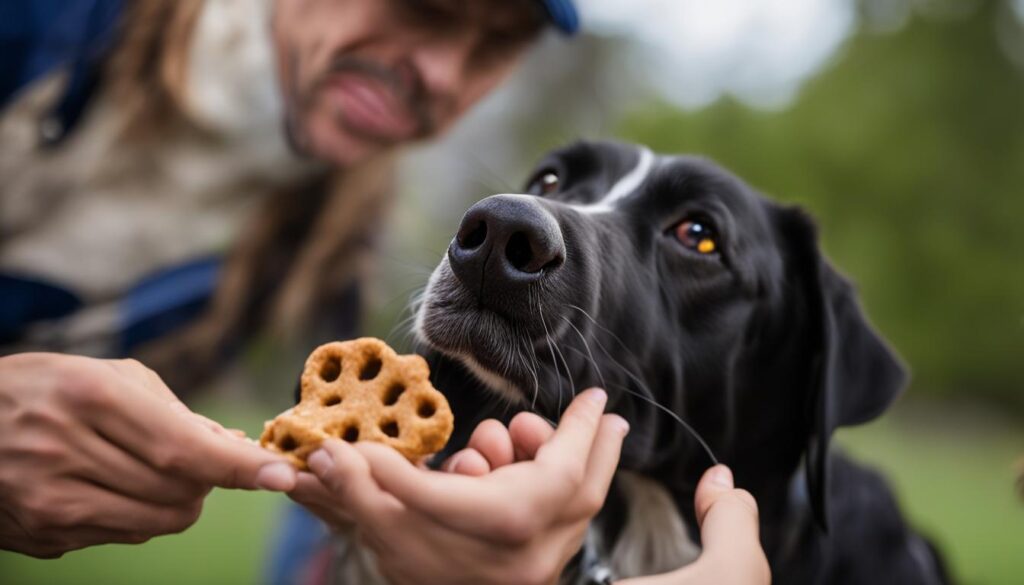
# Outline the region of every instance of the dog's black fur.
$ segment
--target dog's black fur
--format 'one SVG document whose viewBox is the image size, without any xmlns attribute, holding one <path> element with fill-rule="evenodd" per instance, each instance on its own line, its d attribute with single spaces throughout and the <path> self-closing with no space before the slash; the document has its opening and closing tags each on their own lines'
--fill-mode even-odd
<svg viewBox="0 0 1024 585">
<path fill-rule="evenodd" d="M 551 153 L 541 163 L 528 191 L 539 197 L 495 196 L 470 208 L 444 260 L 432 276 L 418 313 L 417 334 L 429 346 L 436 386 L 449 395 L 458 422 L 452 450 L 464 444 L 478 421 L 529 406 L 556 421 L 572 390 L 600 384 L 610 392 L 609 408 L 632 423 L 619 467 L 651 477 L 667 489 L 695 538 L 693 499 L 696 481 L 711 462 L 685 428 L 640 396 L 664 406 L 691 423 L 760 503 L 762 539 L 776 583 L 872 583 L 928 584 L 948 582 L 940 560 L 928 543 L 909 529 L 883 479 L 828 447 L 835 428 L 872 420 L 888 407 L 905 385 L 904 367 L 863 317 L 852 286 L 821 257 L 812 220 L 800 210 L 775 204 L 711 162 L 693 157 L 650 157 L 632 145 L 605 142 L 577 144 Z M 613 493 L 597 522 L 607 537 L 615 538 L 629 504 Z M 678 238 L 676 228 L 683 221 L 698 221 L 716 245 L 709 254 Z M 596 208 L 614 187 L 622 197 Z"/>
</svg>

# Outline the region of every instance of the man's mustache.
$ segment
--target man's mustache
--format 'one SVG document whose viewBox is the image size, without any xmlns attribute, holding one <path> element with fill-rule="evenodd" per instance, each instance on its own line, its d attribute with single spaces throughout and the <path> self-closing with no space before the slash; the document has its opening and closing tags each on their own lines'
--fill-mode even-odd
<svg viewBox="0 0 1024 585">
<path fill-rule="evenodd" d="M 333 75 L 351 73 L 368 76 L 385 84 L 392 90 L 416 122 L 418 136 L 427 136 L 433 132 L 436 125 L 430 110 L 431 96 L 414 66 L 391 67 L 363 58 L 346 55 L 339 55 L 333 58 L 319 81 L 318 86 L 327 83 Z M 310 100 L 317 93 L 316 91 L 310 93 Z"/>
</svg>

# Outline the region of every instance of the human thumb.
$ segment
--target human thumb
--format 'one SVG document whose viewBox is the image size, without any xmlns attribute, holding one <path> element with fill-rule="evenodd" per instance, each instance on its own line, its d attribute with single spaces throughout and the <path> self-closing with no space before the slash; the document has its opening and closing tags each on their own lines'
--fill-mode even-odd
<svg viewBox="0 0 1024 585">
<path fill-rule="evenodd" d="M 761 562 L 764 555 L 759 539 L 759 516 L 757 504 L 752 495 L 745 490 L 735 488 L 733 474 L 729 468 L 723 465 L 717 465 L 706 472 L 698 484 L 695 501 L 697 516 L 701 529 L 701 537 L 704 553 L 714 555 L 722 554 L 738 558 L 745 558 Z"/>
</svg>

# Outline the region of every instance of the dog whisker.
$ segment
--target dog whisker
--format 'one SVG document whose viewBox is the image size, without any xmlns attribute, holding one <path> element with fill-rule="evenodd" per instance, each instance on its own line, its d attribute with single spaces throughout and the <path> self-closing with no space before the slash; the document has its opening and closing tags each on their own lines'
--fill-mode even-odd
<svg viewBox="0 0 1024 585">
<path fill-rule="evenodd" d="M 530 361 L 530 346 L 525 330 L 520 337 L 523 341 L 522 345 L 526 351 L 521 350 L 520 345 L 515 346 L 516 356 L 521 359 L 523 368 L 531 374 L 534 382 L 534 393 L 531 405 L 531 410 L 536 410 L 536 402 L 539 391 L 539 379 L 537 371 Z"/>
<path fill-rule="evenodd" d="M 586 311 L 582 308 L 570 303 L 567 306 L 582 313 L 587 319 L 597 327 L 606 333 L 636 362 L 642 362 L 625 343 L 621 339 L 621 338 L 612 331 L 599 323 Z"/>
<path fill-rule="evenodd" d="M 594 341 L 607 358 L 644 391 L 646 395 L 631 389 L 624 385 L 618 385 L 622 390 L 648 403 L 664 412 L 679 424 L 698 442 L 714 465 L 718 465 L 718 460 L 708 444 L 696 430 L 676 413 L 669 408 L 652 399 L 653 393 L 645 383 L 635 374 L 614 358 L 599 340 L 595 338 Z M 568 305 L 581 312 L 598 327 L 606 331 L 608 331 L 582 309 L 573 305 Z"/>
<path fill-rule="evenodd" d="M 390 345 L 394 345 L 392 342 L 396 335 L 401 334 L 400 340 L 403 344 L 408 342 L 414 333 L 411 324 L 416 320 L 416 314 L 414 312 L 408 316 L 402 319 L 393 326 L 384 339 Z"/>
<path fill-rule="evenodd" d="M 534 344 L 530 343 L 528 333 L 524 333 L 523 340 L 526 340 L 526 347 L 528 351 L 528 355 L 532 361 L 531 363 L 532 367 L 531 371 L 534 381 L 534 390 L 530 408 L 534 413 L 538 412 L 536 406 L 539 395 L 539 375 L 540 363 L 536 353 L 536 348 Z M 528 292 L 527 300 L 528 306 L 532 306 L 534 296 Z M 536 304 L 539 311 L 539 297 Z"/>
<path fill-rule="evenodd" d="M 606 388 L 606 383 L 602 372 L 597 362 L 594 357 L 588 342 L 581 332 L 568 318 L 563 315 L 561 318 L 577 333 L 587 352 L 589 361 L 595 370 L 602 388 Z M 570 345 L 569 349 L 573 349 Z"/>
<path fill-rule="evenodd" d="M 570 368 L 564 355 L 558 345 L 553 339 L 549 338 L 555 351 L 556 351 L 564 367 L 566 375 L 569 383 L 570 397 L 574 398 L 576 394 L 576 388 L 573 376 Z M 543 314 L 541 314 L 542 325 L 544 322 Z"/>
<path fill-rule="evenodd" d="M 539 363 L 538 363 L 535 349 L 533 349 L 531 344 L 527 344 L 528 353 L 524 352 L 529 359 L 524 360 L 532 376 L 534 382 L 533 395 L 531 403 L 531 410 L 536 411 L 536 403 L 539 396 L 539 388 L 540 384 L 539 379 Z"/>
<path fill-rule="evenodd" d="M 532 410 L 536 411 L 536 403 L 539 396 L 539 375 L 540 363 L 536 353 L 536 349 L 531 344 L 530 350 L 530 354 L 532 358 L 534 380 L 535 384 L 534 387 L 534 392 L 531 405 Z"/>
<path fill-rule="evenodd" d="M 390 303 L 402 296 L 406 296 L 409 300 L 404 309 L 397 315 L 400 319 L 389 331 L 384 340 L 392 346 L 391 339 L 400 331 L 404 331 L 401 340 L 403 344 L 407 343 L 413 334 L 413 328 L 409 325 L 415 321 L 419 308 L 422 303 L 426 288 L 426 285 L 418 285 L 397 296 L 384 307 L 390 306 Z M 406 312 L 410 313 L 407 317 L 401 318 Z"/>
<path fill-rule="evenodd" d="M 551 358 L 555 373 L 555 376 L 558 382 L 558 402 L 556 412 L 561 412 L 562 400 L 562 377 L 559 372 L 558 364 L 555 355 L 550 334 L 543 316 L 543 309 L 540 303 L 538 301 L 538 312 L 545 334 L 546 343 L 551 354 Z"/>
</svg>

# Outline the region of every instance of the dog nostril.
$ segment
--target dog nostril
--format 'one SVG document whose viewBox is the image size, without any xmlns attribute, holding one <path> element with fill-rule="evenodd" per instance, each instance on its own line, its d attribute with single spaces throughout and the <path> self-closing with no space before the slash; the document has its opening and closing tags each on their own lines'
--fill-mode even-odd
<svg viewBox="0 0 1024 585">
<path fill-rule="evenodd" d="M 563 261 L 563 256 L 558 255 L 543 265 L 540 270 L 543 271 L 547 271 L 556 268 L 561 265 Z"/>
<path fill-rule="evenodd" d="M 459 242 L 460 246 L 465 249 L 473 249 L 479 246 L 485 242 L 487 234 L 487 227 L 485 222 L 479 221 L 471 230 L 462 235 L 460 233 Z"/>
<path fill-rule="evenodd" d="M 526 272 L 532 272 L 527 268 L 533 259 L 533 255 L 528 236 L 523 232 L 515 232 L 509 239 L 505 251 L 506 257 L 512 265 L 518 270 Z"/>
</svg>

